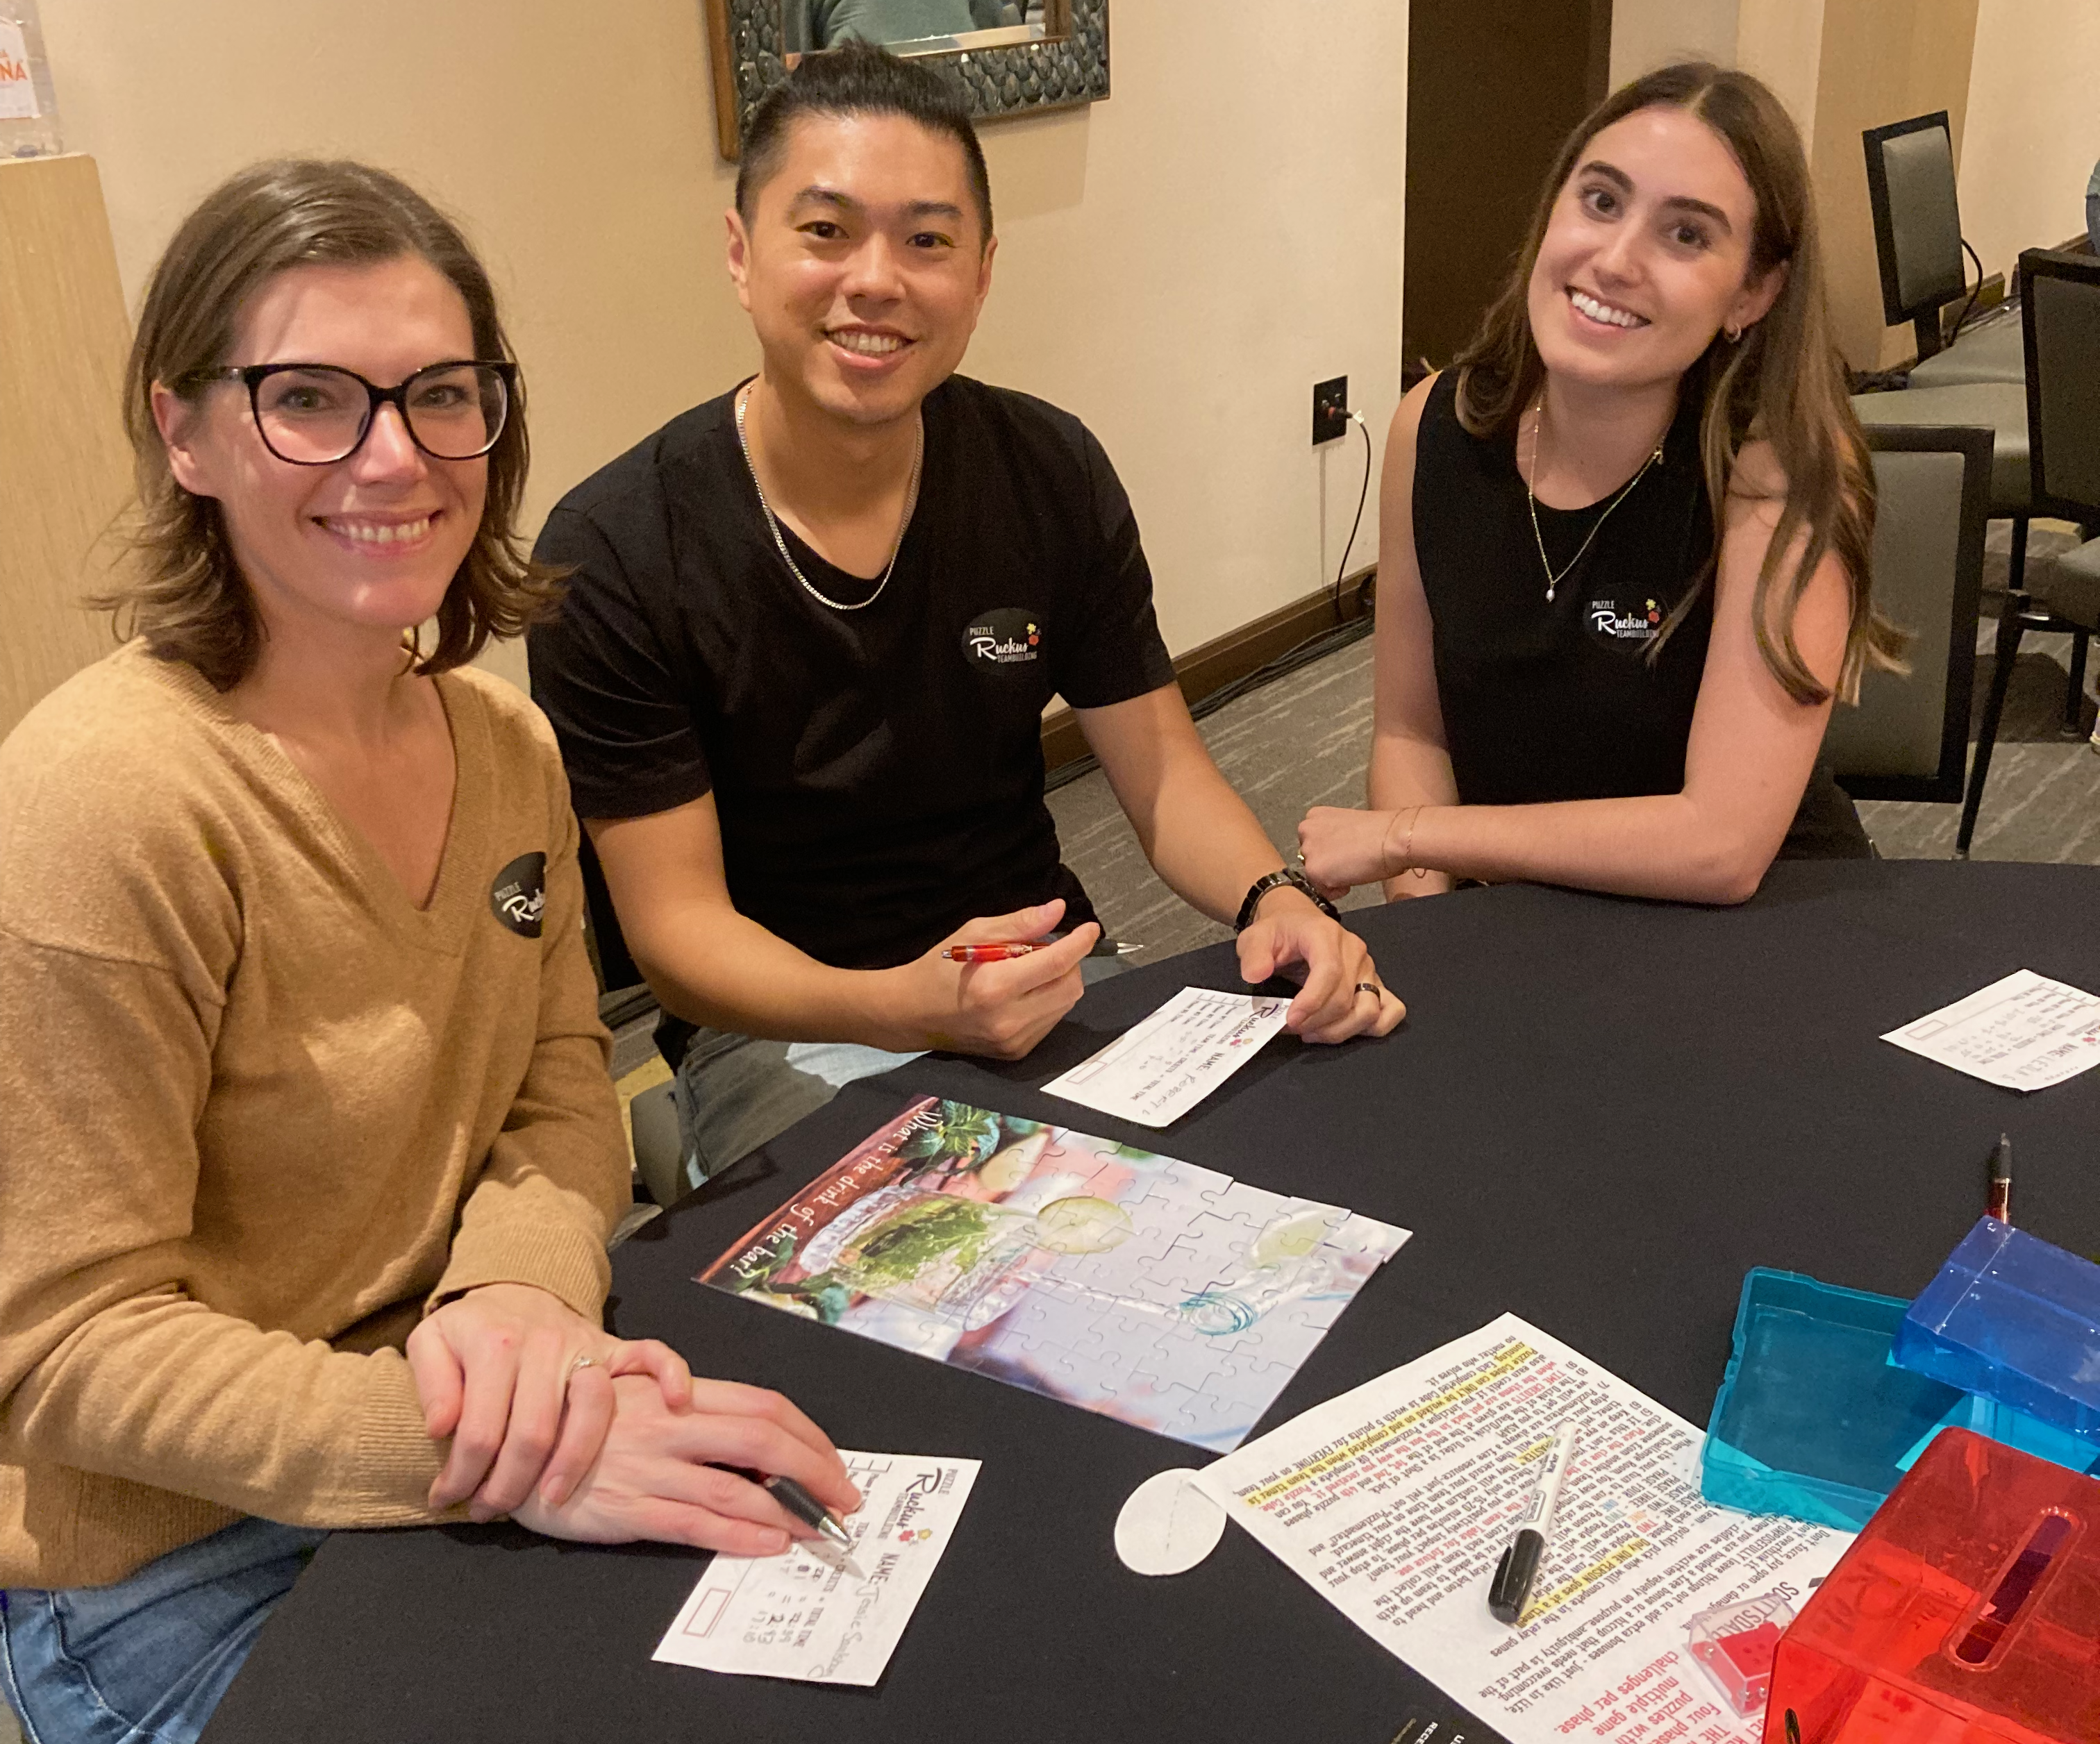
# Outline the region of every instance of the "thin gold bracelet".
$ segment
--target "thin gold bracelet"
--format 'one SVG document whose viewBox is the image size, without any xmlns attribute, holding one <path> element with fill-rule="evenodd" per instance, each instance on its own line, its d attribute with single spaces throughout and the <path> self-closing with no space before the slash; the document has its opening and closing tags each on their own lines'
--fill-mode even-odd
<svg viewBox="0 0 2100 1744">
<path fill-rule="evenodd" d="M 1410 874 L 1418 881 L 1426 880 L 1430 869 L 1424 866 L 1416 866 L 1410 863 L 1413 838 L 1420 811 L 1425 808 L 1418 804 L 1410 809 L 1408 830 L 1399 857 L 1399 865 L 1389 876 L 1397 876 L 1403 873 Z M 1398 821 L 1398 813 L 1395 816 L 1395 823 Z M 1388 834 L 1388 838 L 1392 830 L 1389 826 Z"/>
<path fill-rule="evenodd" d="M 1380 855 L 1390 865 L 1392 857 L 1389 851 L 1391 838 L 1402 816 L 1402 809 L 1396 809 L 1391 814 L 1387 829 L 1383 834 L 1381 840 Z M 1388 871 L 1383 876 L 1398 876 L 1396 872 Z"/>
</svg>

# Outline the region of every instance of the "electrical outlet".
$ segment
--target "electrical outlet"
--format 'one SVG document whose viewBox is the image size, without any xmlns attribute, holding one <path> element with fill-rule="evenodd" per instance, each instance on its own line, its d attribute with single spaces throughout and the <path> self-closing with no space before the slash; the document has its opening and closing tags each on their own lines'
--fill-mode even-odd
<svg viewBox="0 0 2100 1744">
<path fill-rule="evenodd" d="M 1343 376 L 1313 385 L 1312 442 L 1315 446 L 1343 436 L 1348 427 L 1348 377 Z"/>
</svg>

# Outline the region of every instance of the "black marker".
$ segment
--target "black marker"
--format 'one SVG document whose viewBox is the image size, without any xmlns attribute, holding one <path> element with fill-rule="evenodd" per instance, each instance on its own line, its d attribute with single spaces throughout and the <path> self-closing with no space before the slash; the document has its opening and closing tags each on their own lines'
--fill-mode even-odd
<svg viewBox="0 0 2100 1744">
<path fill-rule="evenodd" d="M 1499 1621 L 1514 1627 L 1518 1622 L 1530 1593 L 1575 1447 L 1579 1427 L 1573 1420 L 1563 1423 L 1542 1459 L 1529 1504 L 1515 1524 L 1515 1530 L 1497 1566 L 1488 1596 L 1488 1610 Z"/>
</svg>

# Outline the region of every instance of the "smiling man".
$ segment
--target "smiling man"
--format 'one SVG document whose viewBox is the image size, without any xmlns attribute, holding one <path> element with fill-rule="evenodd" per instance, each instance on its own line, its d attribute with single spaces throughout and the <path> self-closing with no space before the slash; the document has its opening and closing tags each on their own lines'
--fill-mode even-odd
<svg viewBox="0 0 2100 1744">
<path fill-rule="evenodd" d="M 753 114 L 728 227 L 728 266 L 762 353 L 757 377 L 677 419 L 571 492 L 551 515 L 536 554 L 574 570 L 563 612 L 531 639 L 534 694 L 552 718 L 629 947 L 672 1020 L 659 1038 L 674 1068 L 689 1182 L 722 1168 L 857 1077 L 930 1047 L 1012 1058 L 1026 1054 L 1075 1002 L 1101 930 L 1044 805 L 1039 717 L 1054 695 L 1069 702 L 1155 870 L 1193 906 L 1238 927 L 1240 970 L 1252 982 L 1285 971 L 1302 981 L 1290 1027 L 1312 1042 L 1389 1031 L 1403 1014 L 1356 940 L 1280 856 L 1208 758 L 1173 680 L 1132 508 L 1100 446 L 1076 419 L 1038 400 L 955 375 L 990 288 L 996 246 L 985 161 L 960 99 L 926 68 L 858 43 L 806 59 Z M 942 956 L 954 944 L 1052 940 L 1026 956 L 965 965 Z"/>
</svg>

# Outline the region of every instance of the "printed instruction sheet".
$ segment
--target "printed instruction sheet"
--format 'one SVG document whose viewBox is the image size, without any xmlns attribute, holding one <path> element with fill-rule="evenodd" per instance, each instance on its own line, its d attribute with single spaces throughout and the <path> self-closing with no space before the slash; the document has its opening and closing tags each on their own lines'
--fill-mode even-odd
<svg viewBox="0 0 2100 1744">
<path fill-rule="evenodd" d="M 1303 1415 L 1207 1468 L 1195 1480 L 1238 1522 L 1356 1623 L 1515 1744 L 1755 1744 L 1780 1632 L 1851 1542 L 1851 1535 L 1778 1517 L 1750 1517 L 1707 1504 L 1697 1492 L 1700 1430 L 1513 1315 L 1486 1327 Z M 1485 1605 L 1492 1571 L 1532 1489 L 1532 1465 L 1569 1419 L 1581 1433 L 1528 1607 L 1515 1627 L 1494 1621 Z"/>
<path fill-rule="evenodd" d="M 1881 1037 L 1913 1053 L 2001 1086 L 2027 1093 L 2053 1086 L 2100 1064 L 2100 998 L 2025 969 Z"/>
<path fill-rule="evenodd" d="M 981 1463 L 973 1460 L 841 1451 L 863 1500 L 862 1508 L 843 1523 L 855 1541 L 850 1556 L 864 1578 L 857 1579 L 845 1569 L 841 1551 L 800 1543 L 780 1556 L 759 1559 L 716 1556 L 653 1654 L 654 1660 L 723 1672 L 866 1686 L 879 1680 L 952 1535 Z"/>
<path fill-rule="evenodd" d="M 1044 1092 L 1152 1128 L 1163 1128 L 1206 1099 L 1282 1028 L 1290 1002 L 1287 998 L 1241 994 L 1188 987 L 1102 1050 L 1043 1086 Z"/>
</svg>

